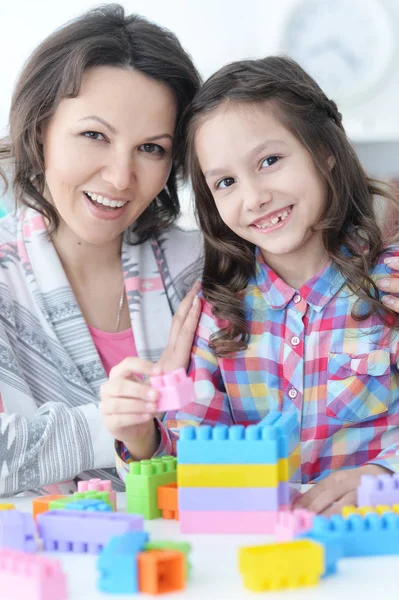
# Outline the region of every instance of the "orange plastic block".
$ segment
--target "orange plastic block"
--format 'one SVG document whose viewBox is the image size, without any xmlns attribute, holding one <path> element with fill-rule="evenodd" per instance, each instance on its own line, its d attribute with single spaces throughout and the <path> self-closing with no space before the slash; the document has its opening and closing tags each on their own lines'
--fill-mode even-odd
<svg viewBox="0 0 399 600">
<path fill-rule="evenodd" d="M 186 570 L 184 553 L 176 551 L 151 550 L 149 551 L 141 552 L 137 554 L 138 575 L 139 591 L 150 594 L 159 594 L 182 590 L 185 588 L 185 574 Z"/>
<path fill-rule="evenodd" d="M 42 496 L 37 498 L 33 500 L 33 516 L 36 521 L 37 515 L 49 510 L 49 504 L 51 501 L 61 499 L 67 496 L 61 495 L 48 495 Z"/>
<path fill-rule="evenodd" d="M 174 483 L 168 484 L 158 487 L 157 491 L 158 507 L 162 512 L 162 517 L 165 519 L 172 519 L 179 520 L 178 511 L 178 487 L 176 482 Z"/>
</svg>

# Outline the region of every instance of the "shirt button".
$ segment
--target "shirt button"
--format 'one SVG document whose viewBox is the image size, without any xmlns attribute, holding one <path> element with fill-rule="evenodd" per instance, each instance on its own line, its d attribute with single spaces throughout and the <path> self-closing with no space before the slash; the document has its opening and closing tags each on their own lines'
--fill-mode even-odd
<svg viewBox="0 0 399 600">
<path fill-rule="evenodd" d="M 294 346 L 298 346 L 300 343 L 300 338 L 296 336 L 293 336 L 291 340 L 291 344 Z"/>
<path fill-rule="evenodd" d="M 295 304 L 298 304 L 301 300 L 301 296 L 298 294 L 294 296 L 293 300 Z"/>
<path fill-rule="evenodd" d="M 288 393 L 289 397 L 292 399 L 296 398 L 296 397 L 298 393 L 296 389 L 292 388 L 291 388 Z"/>
</svg>

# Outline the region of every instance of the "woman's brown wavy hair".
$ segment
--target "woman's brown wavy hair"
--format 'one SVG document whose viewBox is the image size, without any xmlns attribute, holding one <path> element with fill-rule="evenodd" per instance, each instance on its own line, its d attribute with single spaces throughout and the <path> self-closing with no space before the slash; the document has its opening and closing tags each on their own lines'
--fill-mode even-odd
<svg viewBox="0 0 399 600">
<path fill-rule="evenodd" d="M 11 163 L 12 169 L 10 180 L 17 206 L 22 205 L 33 207 L 49 220 L 49 233 L 55 232 L 59 224 L 59 216 L 54 206 L 44 198 L 45 178 L 43 151 L 38 134 L 43 125 L 51 118 L 62 99 L 76 97 L 79 92 L 84 72 L 93 66 L 112 66 L 136 70 L 166 85 L 173 93 L 177 102 L 177 124 L 200 86 L 200 77 L 189 56 L 183 49 L 174 34 L 136 15 L 125 16 L 123 7 L 117 4 L 99 6 L 61 27 L 40 44 L 27 61 L 18 79 L 12 99 L 9 122 L 10 136 L 0 141 L 0 159 Z M 139 244 L 173 223 L 181 212 L 177 193 L 177 177 L 181 173 L 183 164 L 183 140 L 177 129 L 174 144 L 174 158 L 173 167 L 165 187 L 131 227 Z M 7 188 L 8 181 L 4 171 L 0 172 Z"/>
<path fill-rule="evenodd" d="M 294 61 L 286 57 L 270 56 L 264 59 L 234 62 L 224 67 L 206 81 L 187 112 L 183 123 L 186 139 L 186 168 L 191 178 L 196 206 L 197 219 L 204 235 L 205 245 L 205 262 L 203 278 L 203 295 L 212 305 L 215 316 L 228 321 L 229 325 L 211 337 L 211 346 L 218 356 L 224 356 L 245 348 L 248 340 L 243 303 L 243 295 L 249 279 L 255 272 L 255 247 L 249 242 L 239 237 L 224 224 L 216 208 L 214 200 L 201 171 L 195 151 L 195 138 L 198 128 L 220 105 L 230 103 L 266 103 L 289 131 L 293 133 L 310 154 L 316 167 L 327 182 L 328 199 L 322 221 L 314 228 L 322 231 L 324 244 L 334 262 L 344 276 L 351 291 L 366 303 L 367 310 L 355 310 L 354 319 L 363 320 L 375 313 L 382 322 L 392 327 L 398 317 L 379 301 L 379 292 L 369 274 L 383 249 L 382 235 L 373 208 L 373 196 L 380 196 L 394 203 L 397 211 L 399 203 L 388 185 L 368 177 L 347 137 L 336 104 L 326 96 L 313 79 Z M 333 156 L 336 161 L 332 170 L 327 163 L 327 156 Z"/>
</svg>

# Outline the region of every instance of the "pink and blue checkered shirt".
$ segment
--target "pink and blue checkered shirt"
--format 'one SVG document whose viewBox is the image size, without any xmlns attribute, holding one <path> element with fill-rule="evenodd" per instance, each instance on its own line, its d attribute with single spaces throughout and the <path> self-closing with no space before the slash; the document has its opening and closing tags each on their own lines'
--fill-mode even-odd
<svg viewBox="0 0 399 600">
<path fill-rule="evenodd" d="M 372 462 L 399 473 L 399 334 L 382 325 L 375 316 L 362 321 L 352 319 L 351 312 L 357 298 L 349 289 L 342 275 L 331 263 L 298 290 L 291 288 L 266 265 L 258 251 L 255 277 L 248 282 L 244 303 L 250 338 L 248 348 L 235 354 L 230 358 L 217 358 L 208 345 L 210 335 L 226 325 L 212 315 L 211 306 L 203 300 L 203 308 L 193 348 L 189 374 L 194 380 L 197 400 L 178 412 L 168 413 L 162 423 L 158 422 L 161 440 L 157 455 L 173 453 L 179 428 L 187 424 L 243 424 L 258 423 L 270 410 L 295 411 L 300 424 L 302 476 L 303 483 L 324 477 L 336 469 L 355 467 Z M 399 256 L 399 246 L 385 252 L 371 274 L 374 280 L 388 275 L 391 271 L 384 263 L 384 257 Z M 130 456 L 123 447 L 118 449 L 117 465 L 123 478 Z"/>
</svg>

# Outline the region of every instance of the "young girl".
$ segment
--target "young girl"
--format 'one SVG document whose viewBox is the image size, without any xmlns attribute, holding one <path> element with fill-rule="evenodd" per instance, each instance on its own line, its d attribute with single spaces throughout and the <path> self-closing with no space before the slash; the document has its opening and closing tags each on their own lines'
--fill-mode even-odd
<svg viewBox="0 0 399 600">
<path fill-rule="evenodd" d="M 195 382 L 197 400 L 176 413 L 166 415 L 159 452 L 171 452 L 176 429 L 185 424 L 256 423 L 272 410 L 295 411 L 301 427 L 302 483 L 323 479 L 299 503 L 318 512 L 337 510 L 344 504 L 352 503 L 361 474 L 399 472 L 399 397 L 397 317 L 386 307 L 374 282 L 389 273 L 389 259 L 399 255 L 399 247 L 385 248 L 373 210 L 373 195 L 391 197 L 385 188 L 366 176 L 346 136 L 337 107 L 295 62 L 277 56 L 261 60 L 238 62 L 226 66 L 209 79 L 195 99 L 187 118 L 187 164 L 191 175 L 200 225 L 206 239 L 202 313 L 194 345 L 190 373 Z"/>
</svg>

